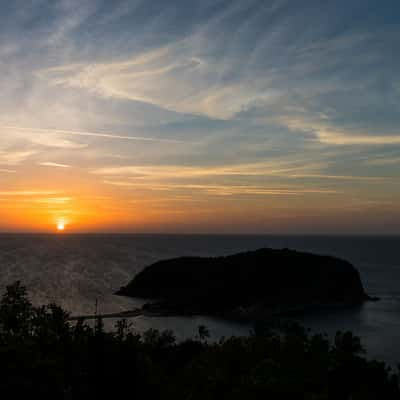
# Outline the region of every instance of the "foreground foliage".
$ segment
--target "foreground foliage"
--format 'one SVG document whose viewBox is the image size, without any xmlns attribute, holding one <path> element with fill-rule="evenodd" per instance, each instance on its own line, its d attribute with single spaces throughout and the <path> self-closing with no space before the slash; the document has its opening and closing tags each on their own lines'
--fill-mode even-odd
<svg viewBox="0 0 400 400">
<path fill-rule="evenodd" d="M 118 321 L 113 333 L 104 332 L 101 319 L 92 328 L 82 321 L 72 324 L 68 322 L 68 314 L 56 305 L 33 307 L 26 297 L 26 289 L 18 282 L 8 287 L 0 303 L 0 392 L 3 398 L 76 399 L 120 398 L 173 399 L 346 399 L 399 399 L 398 376 L 391 372 L 382 362 L 365 360 L 359 339 L 349 332 L 337 334 L 333 345 L 322 335 L 309 335 L 299 326 L 288 327 L 282 332 L 258 330 L 248 337 L 232 338 L 215 343 L 207 343 L 208 331 L 205 327 L 199 327 L 198 339 L 177 343 L 172 332 L 150 330 L 141 335 L 134 332 L 125 320 Z"/>
</svg>

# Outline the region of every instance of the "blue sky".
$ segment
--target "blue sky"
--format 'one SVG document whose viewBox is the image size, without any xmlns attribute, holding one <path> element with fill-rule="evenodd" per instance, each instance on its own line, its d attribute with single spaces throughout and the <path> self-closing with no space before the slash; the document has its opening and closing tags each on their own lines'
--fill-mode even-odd
<svg viewBox="0 0 400 400">
<path fill-rule="evenodd" d="M 36 0 L 7 2 L 0 17 L 0 217 L 0 230 L 46 230 L 45 222 L 63 219 L 77 230 L 212 232 L 400 233 L 400 128 L 400 51 L 399 1 L 181 1 L 52 1 Z M 96 223 L 94 209 L 101 210 L 102 219 Z"/>
</svg>

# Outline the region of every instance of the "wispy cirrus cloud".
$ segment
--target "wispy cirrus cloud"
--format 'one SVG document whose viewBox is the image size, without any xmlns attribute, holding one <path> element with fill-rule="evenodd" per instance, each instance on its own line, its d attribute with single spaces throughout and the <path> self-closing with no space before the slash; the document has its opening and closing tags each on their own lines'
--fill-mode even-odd
<svg viewBox="0 0 400 400">
<path fill-rule="evenodd" d="M 0 165 L 16 166 L 28 159 L 32 156 L 38 152 L 31 150 L 22 151 L 8 150 L 9 151 L 0 150 Z"/>
<path fill-rule="evenodd" d="M 215 73 L 218 68 L 224 69 L 223 64 L 208 61 L 197 54 L 200 38 L 194 36 L 148 52 L 144 52 L 122 61 L 106 63 L 84 64 L 77 64 L 55 67 L 40 71 L 39 76 L 55 86 L 87 90 L 105 97 L 112 97 L 152 104 L 163 108 L 181 113 L 198 114 L 214 118 L 230 118 L 248 104 L 257 100 L 268 99 L 275 91 L 267 89 L 268 78 L 247 79 L 239 81 L 230 81 L 224 82 L 216 79 Z"/>
<path fill-rule="evenodd" d="M 187 184 L 183 185 L 171 184 L 161 184 L 134 182 L 125 181 L 105 180 L 104 183 L 115 186 L 135 189 L 145 189 L 153 191 L 165 192 L 167 191 L 176 192 L 177 190 L 187 192 L 191 192 L 196 191 L 196 193 L 201 192 L 211 195 L 220 196 L 249 195 L 272 196 L 294 196 L 311 194 L 328 195 L 338 194 L 342 192 L 336 190 L 312 187 L 310 188 L 288 187 L 281 187 L 277 188 L 265 186 L 253 185 L 227 185 L 197 184 Z"/>
<path fill-rule="evenodd" d="M 58 148 L 70 150 L 75 150 L 87 148 L 87 144 L 83 143 L 78 143 L 61 137 L 51 130 L 32 128 L 12 126 L 2 125 L 4 126 L 0 126 L 0 134 L 6 137 L 12 138 L 15 140 L 22 139 L 29 143 L 46 147 L 54 148 Z M 28 153 L 33 154 L 34 150 L 25 152 Z"/>
<path fill-rule="evenodd" d="M 46 197 L 44 198 L 30 200 L 36 203 L 43 204 L 58 206 L 61 205 L 65 205 L 71 202 L 74 199 L 71 197 Z"/>
<path fill-rule="evenodd" d="M 63 169 L 67 168 L 71 168 L 71 165 L 64 164 L 52 162 L 42 162 L 38 164 L 41 166 L 50 167 L 59 168 L 63 168 Z"/>
<path fill-rule="evenodd" d="M 0 196 L 17 196 L 15 197 L 21 196 L 25 197 L 39 196 L 43 196 L 56 195 L 60 193 L 59 191 L 37 190 L 15 190 L 13 191 L 0 191 Z"/>
<path fill-rule="evenodd" d="M 400 135 L 382 135 L 366 134 L 361 131 L 350 127 L 348 132 L 341 131 L 331 123 L 329 123 L 329 118 L 321 114 L 320 120 L 302 118 L 293 119 L 289 117 L 287 119 L 283 118 L 281 121 L 287 125 L 291 129 L 297 131 L 311 132 L 320 143 L 325 144 L 339 146 L 351 146 L 362 145 L 367 146 L 400 145 Z"/>
<path fill-rule="evenodd" d="M 143 179 L 195 179 L 205 177 L 281 177 L 287 179 L 315 179 L 324 180 L 375 181 L 379 181 L 389 179 L 384 176 L 340 175 L 327 172 L 329 164 L 317 163 L 307 163 L 306 161 L 274 160 L 255 163 L 214 166 L 152 165 L 143 165 L 112 167 L 104 167 L 93 170 L 92 173 L 103 176 L 122 176 L 134 178 L 138 180 Z"/>
<path fill-rule="evenodd" d="M 351 135 L 342 133 L 338 133 L 323 131 L 317 131 L 316 134 L 319 141 L 324 144 L 341 145 L 400 145 L 400 135 L 381 135 L 377 136 L 369 135 Z"/>
<path fill-rule="evenodd" d="M 370 160 L 366 161 L 366 165 L 367 164 L 375 166 L 389 166 L 393 165 L 400 164 L 400 157 L 393 157 L 389 156 L 387 157 L 383 157 Z"/>
<path fill-rule="evenodd" d="M 210 166 L 204 165 L 191 166 L 185 165 L 139 165 L 117 166 L 103 167 L 95 169 L 91 172 L 97 175 L 124 175 L 138 177 L 162 177 L 167 178 L 186 177 L 219 176 L 254 176 L 283 175 L 294 171 L 306 173 L 306 171 L 313 172 L 319 171 L 324 166 L 319 163 L 308 163 L 304 161 L 294 160 L 279 160 L 264 161 L 249 163 Z"/>
<path fill-rule="evenodd" d="M 7 126 L 2 126 L 0 129 L 11 130 L 15 133 L 28 132 L 33 136 L 31 140 L 35 143 L 42 144 L 51 147 L 60 147 L 70 149 L 78 149 L 87 147 L 87 144 L 79 144 L 58 137 L 59 135 L 72 136 L 78 136 L 100 138 L 114 140 L 141 141 L 149 142 L 180 143 L 185 143 L 182 141 L 173 139 L 128 135 L 121 135 L 108 133 L 94 132 L 77 131 L 61 129 L 50 129 L 29 127 Z"/>
<path fill-rule="evenodd" d="M 0 172 L 3 173 L 16 173 L 16 170 L 15 170 L 0 168 Z"/>
<path fill-rule="evenodd" d="M 325 145 L 364 145 L 368 146 L 400 144 L 400 136 L 392 133 L 386 135 L 387 127 L 381 126 L 381 130 L 356 129 L 348 113 L 349 107 L 345 104 L 352 101 L 356 94 L 361 96 L 356 107 L 360 118 L 369 118 L 373 109 L 380 106 L 370 93 L 362 91 L 361 87 L 374 85 L 374 78 L 358 76 L 349 84 L 341 74 L 327 76 L 327 72 L 338 59 L 348 56 L 349 64 L 348 69 L 352 67 L 354 47 L 365 54 L 365 68 L 370 70 L 381 57 L 381 49 L 367 49 L 367 43 L 374 39 L 367 33 L 323 40 L 312 44 L 302 43 L 294 50 L 289 48 L 283 55 L 289 66 L 260 59 L 263 46 L 273 50 L 274 43 L 266 37 L 262 46 L 256 47 L 251 58 L 247 60 L 245 69 L 239 60 L 226 57 L 219 58 L 209 54 L 200 47 L 207 39 L 203 30 L 190 36 L 159 48 L 137 54 L 122 61 L 103 63 L 73 64 L 42 70 L 39 75 L 53 86 L 84 90 L 106 98 L 115 98 L 151 104 L 179 113 L 201 115 L 212 119 L 239 120 L 246 115 L 250 122 L 261 120 L 267 129 L 279 125 L 298 132 L 313 132 L 316 140 Z M 383 111 L 388 115 L 387 122 L 400 110 L 392 106 Z M 256 117 L 250 112 L 254 107 L 259 110 Z M 266 69 L 260 70 L 259 63 L 266 63 Z M 243 48 L 243 57 L 247 57 Z M 393 90 L 390 95 L 395 97 Z"/>
</svg>

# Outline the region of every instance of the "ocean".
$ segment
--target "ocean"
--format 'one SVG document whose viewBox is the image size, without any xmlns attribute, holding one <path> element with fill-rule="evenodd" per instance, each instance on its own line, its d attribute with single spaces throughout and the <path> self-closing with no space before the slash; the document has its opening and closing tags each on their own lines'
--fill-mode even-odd
<svg viewBox="0 0 400 400">
<path fill-rule="evenodd" d="M 131 309 L 141 305 L 141 301 L 117 296 L 113 294 L 119 287 L 128 283 L 141 269 L 158 260 L 179 256 L 209 256 L 226 255 L 262 247 L 287 248 L 340 257 L 350 261 L 359 271 L 366 291 L 369 295 L 381 297 L 379 302 L 367 302 L 361 306 L 347 309 L 335 309 L 295 314 L 295 318 L 313 332 L 327 333 L 331 338 L 337 330 L 350 330 L 361 337 L 369 357 L 385 361 L 395 367 L 400 361 L 400 237 L 392 236 L 383 237 L 361 236 L 284 236 L 262 235 L 99 235 L 36 235 L 0 234 L 0 291 L 3 292 L 6 285 L 18 280 L 28 287 L 30 298 L 35 305 L 54 302 L 62 306 L 73 315 L 94 314 L 97 299 L 99 313 L 112 313 Z M 206 324 L 214 338 L 248 334 L 251 326 L 205 317 L 184 317 L 153 318 L 139 317 L 132 320 L 133 328 L 142 331 L 149 328 L 173 329 L 178 339 L 196 336 L 198 324 Z"/>
</svg>

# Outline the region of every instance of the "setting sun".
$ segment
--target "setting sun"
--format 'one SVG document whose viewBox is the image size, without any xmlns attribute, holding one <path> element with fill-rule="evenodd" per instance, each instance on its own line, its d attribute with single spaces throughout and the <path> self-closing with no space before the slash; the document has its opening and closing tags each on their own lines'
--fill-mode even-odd
<svg viewBox="0 0 400 400">
<path fill-rule="evenodd" d="M 60 231 L 64 231 L 65 229 L 65 224 L 63 222 L 59 222 L 57 225 L 57 230 Z"/>
</svg>

